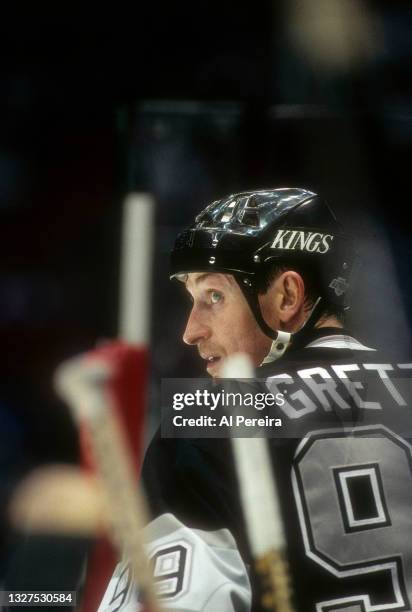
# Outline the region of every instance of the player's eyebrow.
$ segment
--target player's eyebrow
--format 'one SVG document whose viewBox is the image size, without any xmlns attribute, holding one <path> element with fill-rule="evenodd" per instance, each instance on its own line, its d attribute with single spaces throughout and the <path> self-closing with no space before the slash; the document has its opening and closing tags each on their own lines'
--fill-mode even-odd
<svg viewBox="0 0 412 612">
<path fill-rule="evenodd" d="M 213 272 L 205 272 L 200 274 L 193 280 L 188 278 L 185 283 L 185 287 L 189 292 L 190 290 L 188 286 L 189 282 L 193 286 L 197 286 L 205 281 L 210 280 L 210 285 L 219 285 L 227 283 L 231 284 L 231 278 L 229 275 Z"/>
<path fill-rule="evenodd" d="M 199 275 L 194 281 L 194 283 L 196 286 L 202 282 L 208 280 L 208 277 L 212 277 L 211 284 L 214 284 L 215 280 L 218 284 L 225 283 L 232 284 L 233 279 L 230 275 L 222 273 L 212 272 L 206 272 Z"/>
</svg>

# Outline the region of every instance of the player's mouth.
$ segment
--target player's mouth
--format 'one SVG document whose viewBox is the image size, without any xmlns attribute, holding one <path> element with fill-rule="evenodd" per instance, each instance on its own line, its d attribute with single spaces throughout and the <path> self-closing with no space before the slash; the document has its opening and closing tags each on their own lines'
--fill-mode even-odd
<svg viewBox="0 0 412 612">
<path fill-rule="evenodd" d="M 207 363 L 206 368 L 209 374 L 210 373 L 215 373 L 221 361 L 221 357 L 218 355 L 213 355 L 201 354 L 201 356 Z"/>
</svg>

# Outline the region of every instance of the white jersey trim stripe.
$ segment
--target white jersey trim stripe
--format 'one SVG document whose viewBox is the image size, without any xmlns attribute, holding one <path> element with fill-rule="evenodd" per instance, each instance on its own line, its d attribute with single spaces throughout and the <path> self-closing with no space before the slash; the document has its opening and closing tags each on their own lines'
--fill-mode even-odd
<svg viewBox="0 0 412 612">
<path fill-rule="evenodd" d="M 372 351 L 376 351 L 376 349 L 368 347 L 362 344 L 351 336 L 341 335 L 330 335 L 319 339 L 312 342 L 308 344 L 305 348 L 327 348 L 346 349 L 355 350 Z"/>
</svg>

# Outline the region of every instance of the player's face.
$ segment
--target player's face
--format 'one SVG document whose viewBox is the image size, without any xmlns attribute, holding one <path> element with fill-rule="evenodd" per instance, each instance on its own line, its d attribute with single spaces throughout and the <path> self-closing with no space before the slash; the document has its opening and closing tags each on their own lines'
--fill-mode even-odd
<svg viewBox="0 0 412 612">
<path fill-rule="evenodd" d="M 250 356 L 255 366 L 260 364 L 269 351 L 272 342 L 260 329 L 237 283 L 231 275 L 216 273 L 190 273 L 186 282 L 186 289 L 190 293 L 193 303 L 183 337 L 185 343 L 197 346 L 200 356 L 205 360 L 208 373 L 214 377 L 218 376 L 224 358 L 238 352 L 245 352 Z"/>
</svg>

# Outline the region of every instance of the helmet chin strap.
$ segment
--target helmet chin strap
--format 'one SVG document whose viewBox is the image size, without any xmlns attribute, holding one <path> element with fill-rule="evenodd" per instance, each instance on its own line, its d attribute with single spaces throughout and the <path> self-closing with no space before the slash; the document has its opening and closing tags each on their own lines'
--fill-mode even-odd
<svg viewBox="0 0 412 612">
<path fill-rule="evenodd" d="M 304 334 L 311 330 L 319 319 L 321 297 L 318 297 L 311 310 L 307 318 L 298 331 L 293 333 L 281 331 L 277 331 L 277 337 L 272 342 L 270 350 L 261 365 L 263 365 L 274 361 L 280 358 L 284 354 L 288 347 L 302 338 Z"/>
<path fill-rule="evenodd" d="M 280 358 L 285 352 L 290 345 L 295 343 L 301 339 L 306 333 L 312 329 L 318 320 L 321 313 L 321 297 L 318 297 L 305 321 L 297 332 L 292 333 L 278 330 L 274 330 L 267 324 L 262 315 L 257 294 L 253 287 L 252 281 L 248 278 L 243 277 L 239 275 L 235 277 L 252 311 L 259 326 L 265 335 L 272 339 L 272 343 L 269 352 L 263 361 L 261 365 L 272 362 Z"/>
<path fill-rule="evenodd" d="M 291 333 L 282 331 L 278 331 L 276 339 L 272 341 L 271 346 L 269 352 L 264 359 L 261 364 L 262 365 L 272 362 L 280 358 L 285 352 L 291 343 L 292 335 Z"/>
</svg>

